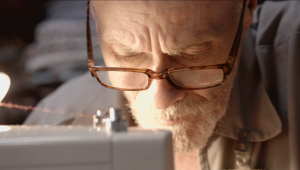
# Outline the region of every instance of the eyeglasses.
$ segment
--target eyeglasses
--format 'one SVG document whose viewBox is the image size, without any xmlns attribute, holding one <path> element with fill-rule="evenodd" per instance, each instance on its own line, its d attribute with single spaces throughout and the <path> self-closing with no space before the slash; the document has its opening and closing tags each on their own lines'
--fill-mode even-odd
<svg viewBox="0 0 300 170">
<path fill-rule="evenodd" d="M 230 75 L 235 64 L 238 53 L 239 46 L 243 29 L 243 21 L 245 12 L 246 0 L 243 1 L 243 7 L 236 35 L 229 56 L 225 64 L 193 67 L 169 68 L 164 71 L 160 72 L 156 72 L 150 69 L 127 68 L 95 66 L 94 61 L 91 37 L 90 20 L 90 0 L 87 0 L 87 20 L 86 24 L 87 42 L 88 64 L 89 69 L 93 77 L 97 79 L 102 86 L 113 89 L 125 91 L 139 91 L 148 89 L 154 79 L 165 79 L 174 87 L 181 90 L 196 90 L 205 89 L 218 86 L 224 84 L 228 75 Z"/>
</svg>

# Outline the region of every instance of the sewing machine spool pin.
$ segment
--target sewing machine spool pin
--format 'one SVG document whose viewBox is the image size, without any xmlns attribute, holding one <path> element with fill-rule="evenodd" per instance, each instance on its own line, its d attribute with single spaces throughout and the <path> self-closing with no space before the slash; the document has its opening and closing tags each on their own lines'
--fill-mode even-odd
<svg viewBox="0 0 300 170">
<path fill-rule="evenodd" d="M 100 111 L 99 109 L 96 114 L 97 115 L 93 115 L 93 128 L 99 130 L 97 131 L 104 130 L 116 132 L 121 131 L 127 131 L 128 123 L 128 121 L 122 119 L 122 114 L 121 110 L 112 108 L 111 108 L 108 110 Z"/>
</svg>

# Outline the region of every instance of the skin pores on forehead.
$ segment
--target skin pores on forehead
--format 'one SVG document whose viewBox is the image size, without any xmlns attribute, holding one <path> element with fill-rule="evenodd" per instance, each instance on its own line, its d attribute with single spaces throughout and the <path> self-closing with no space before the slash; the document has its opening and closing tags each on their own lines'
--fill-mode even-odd
<svg viewBox="0 0 300 170">
<path fill-rule="evenodd" d="M 239 18 L 233 10 L 232 4 L 228 1 L 94 1 L 94 15 L 96 19 L 100 44 L 106 65 L 110 67 L 126 67 L 147 68 L 159 72 L 172 67 L 193 66 L 212 65 L 225 63 L 232 45 L 238 25 Z M 172 131 L 174 139 L 175 150 L 179 152 L 187 152 L 198 147 L 203 147 L 212 133 L 217 122 L 224 114 L 234 75 L 233 72 L 229 77 L 225 85 L 209 89 L 194 91 L 177 90 L 173 87 L 165 80 L 155 80 L 148 90 L 136 92 L 124 92 L 129 102 L 134 116 L 139 124 L 146 128 L 163 128 Z"/>
</svg>

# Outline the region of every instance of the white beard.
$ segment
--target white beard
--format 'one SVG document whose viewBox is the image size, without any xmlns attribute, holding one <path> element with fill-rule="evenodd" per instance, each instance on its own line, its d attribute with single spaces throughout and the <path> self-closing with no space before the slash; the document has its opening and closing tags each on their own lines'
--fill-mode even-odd
<svg viewBox="0 0 300 170">
<path fill-rule="evenodd" d="M 208 100 L 196 94 L 188 95 L 181 100 L 174 103 L 166 109 L 155 109 L 151 108 L 150 104 L 142 98 L 147 96 L 142 96 L 138 95 L 135 102 L 129 102 L 129 107 L 131 108 L 133 116 L 137 121 L 138 124 L 144 128 L 154 128 L 165 129 L 171 131 L 173 135 L 173 141 L 174 151 L 181 153 L 188 152 L 198 148 L 203 148 L 206 144 L 209 138 L 213 133 L 215 127 L 217 123 L 225 113 L 228 99 L 229 92 L 231 88 L 225 87 L 223 85 L 223 89 L 214 90 L 212 96 L 212 100 L 208 101 Z M 173 121 L 180 120 L 180 122 L 174 124 L 169 126 L 163 126 L 159 124 L 159 120 L 169 120 Z"/>
</svg>

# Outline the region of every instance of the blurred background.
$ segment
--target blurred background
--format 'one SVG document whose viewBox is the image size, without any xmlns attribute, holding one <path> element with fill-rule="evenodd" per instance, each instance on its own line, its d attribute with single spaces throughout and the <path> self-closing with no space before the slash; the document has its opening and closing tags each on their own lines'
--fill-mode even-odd
<svg viewBox="0 0 300 170">
<path fill-rule="evenodd" d="M 82 0 L 78 1 L 51 1 L 47 0 L 39 1 L 10 1 L 0 1 L 0 72 L 6 73 L 11 78 L 11 86 L 6 96 L 2 102 L 10 102 L 14 104 L 35 106 L 40 100 L 52 92 L 63 83 L 88 71 L 87 65 L 85 21 L 86 17 L 86 2 Z M 28 115 L 30 111 L 0 107 L 0 124 L 21 124 Z M 95 50 L 100 49 L 96 42 Z M 94 29 L 92 29 L 93 34 L 96 34 Z"/>
<path fill-rule="evenodd" d="M 8 74 L 11 80 L 11 86 L 6 96 L 2 102 L 24 105 L 34 106 L 43 98 L 52 92 L 62 84 L 67 81 L 88 71 L 86 52 L 86 34 L 85 29 L 86 1 L 82 0 L 72 1 L 53 1 L 49 0 L 37 1 L 24 1 L 8 0 L 6 1 L 0 1 L 0 71 Z M 4 107 L 0 107 L 0 125 L 17 124 L 22 124 L 30 112 L 30 110 L 9 109 Z M 94 50 L 100 50 L 97 42 L 96 33 L 92 23 L 92 30 L 94 46 Z M 259 4 L 263 3 L 263 0 L 259 0 Z"/>
</svg>

